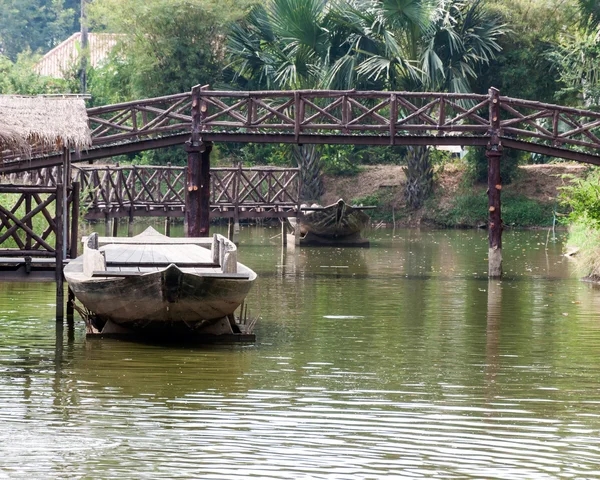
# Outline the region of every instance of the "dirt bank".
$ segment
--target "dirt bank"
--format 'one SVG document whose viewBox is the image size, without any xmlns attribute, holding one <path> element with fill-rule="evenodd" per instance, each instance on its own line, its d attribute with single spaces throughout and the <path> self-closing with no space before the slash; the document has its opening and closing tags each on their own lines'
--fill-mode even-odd
<svg viewBox="0 0 600 480">
<path fill-rule="evenodd" d="M 325 193 L 322 198 L 323 204 L 330 204 L 341 198 L 348 201 L 386 194 L 387 202 L 392 204 L 394 208 L 401 209 L 405 207 L 404 194 L 405 176 L 401 166 L 387 165 L 363 166 L 359 174 L 351 177 L 324 176 Z M 523 196 L 540 203 L 554 203 L 561 187 L 569 183 L 565 175 L 582 176 L 588 167 L 580 164 L 561 163 L 557 164 L 531 165 L 519 167 L 517 176 L 512 183 L 504 186 L 503 191 Z M 463 180 L 465 169 L 462 165 L 448 164 L 436 172 L 435 195 L 437 204 L 442 208 L 448 207 L 457 195 L 466 191 L 486 191 L 487 184 L 469 185 Z M 420 223 L 426 213 L 422 210 L 411 214 L 404 218 L 403 223 L 414 225 Z"/>
</svg>

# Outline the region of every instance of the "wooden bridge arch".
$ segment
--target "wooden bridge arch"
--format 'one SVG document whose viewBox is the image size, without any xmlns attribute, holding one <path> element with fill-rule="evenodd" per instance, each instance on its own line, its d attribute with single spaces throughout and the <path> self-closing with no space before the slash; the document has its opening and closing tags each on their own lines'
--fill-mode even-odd
<svg viewBox="0 0 600 480">
<path fill-rule="evenodd" d="M 491 88 L 487 95 L 420 92 L 342 91 L 315 90 L 242 92 L 215 91 L 197 85 L 191 92 L 87 109 L 93 141 L 92 149 L 71 156 L 73 162 L 86 161 L 185 143 L 188 154 L 186 201 L 186 217 L 189 235 L 202 235 L 208 232 L 209 165 L 212 142 L 237 142 L 315 144 L 408 145 L 444 145 L 485 146 L 489 164 L 490 257 L 489 276 L 501 275 L 501 221 L 499 168 L 503 146 L 600 166 L 600 113 L 502 96 L 498 90 Z M 3 151 L 0 173 L 8 173 L 56 165 L 62 162 L 61 153 L 42 155 L 27 160 Z"/>
</svg>

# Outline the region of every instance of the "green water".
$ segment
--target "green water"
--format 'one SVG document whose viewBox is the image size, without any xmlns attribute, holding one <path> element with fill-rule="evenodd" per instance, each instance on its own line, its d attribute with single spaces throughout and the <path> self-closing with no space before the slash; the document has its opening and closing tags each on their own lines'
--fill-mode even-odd
<svg viewBox="0 0 600 480">
<path fill-rule="evenodd" d="M 256 344 L 216 347 L 157 345 L 111 340 L 86 339 L 82 322 L 77 318 L 74 328 L 54 326 L 53 284 L 0 284 L 0 478 L 52 479 L 167 478 L 345 479 L 434 478 L 513 479 L 598 478 L 600 467 L 600 288 L 578 281 L 568 260 L 561 255 L 564 237 L 543 231 L 504 233 L 505 280 L 487 281 L 487 234 L 477 231 L 378 230 L 369 232 L 371 249 L 306 248 L 283 251 L 275 228 L 242 229 L 240 260 L 258 272 L 259 279 L 248 299 L 251 315 L 259 315 Z"/>
</svg>

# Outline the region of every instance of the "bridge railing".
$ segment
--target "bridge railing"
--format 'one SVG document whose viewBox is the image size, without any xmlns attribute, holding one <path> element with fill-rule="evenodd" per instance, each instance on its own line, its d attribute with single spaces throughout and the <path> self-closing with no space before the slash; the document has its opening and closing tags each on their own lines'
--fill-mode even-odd
<svg viewBox="0 0 600 480">
<path fill-rule="evenodd" d="M 159 216 L 168 210 L 170 216 L 183 216 L 186 184 L 185 167 L 173 166 L 132 166 L 73 167 L 75 179 L 81 184 L 82 194 L 82 207 L 87 213 L 86 218 L 120 217 L 129 215 L 140 216 Z M 299 168 L 258 167 L 246 168 L 237 167 L 211 168 L 211 182 L 210 203 L 213 217 L 223 216 L 237 218 L 279 216 L 293 215 L 299 203 L 300 181 Z"/>
<path fill-rule="evenodd" d="M 600 113 L 589 110 L 572 108 L 501 96 L 493 88 L 488 95 L 427 92 L 338 91 L 320 90 L 276 91 L 212 91 L 205 88 L 196 87 L 190 92 L 87 109 L 92 134 L 92 148 L 73 156 L 73 161 L 90 160 L 185 143 L 192 136 L 199 136 L 196 140 L 264 143 L 398 145 L 460 145 L 487 146 L 493 132 L 507 147 L 600 165 Z M 31 160 L 22 158 L 10 152 L 3 152 L 0 171 L 8 173 L 61 164 L 61 156 L 57 153 Z M 499 130 L 493 129 L 492 106 L 500 110 Z"/>
<path fill-rule="evenodd" d="M 294 91 L 241 92 L 200 90 L 194 93 L 199 97 L 201 114 L 199 122 L 201 133 L 216 132 L 259 134 L 293 134 L 298 142 L 301 135 L 353 135 L 356 142 L 360 144 L 360 136 L 387 135 L 391 144 L 399 135 L 424 134 L 442 134 L 446 132 L 463 132 L 484 136 L 489 129 L 489 99 L 488 95 L 408 92 L 340 91 L 320 91 L 314 90 Z M 268 137 L 258 141 L 270 141 Z"/>
<path fill-rule="evenodd" d="M 125 141 L 139 140 L 160 135 L 189 132 L 191 125 L 191 92 L 185 93 L 92 108 L 87 110 L 94 146 L 109 144 Z"/>
</svg>

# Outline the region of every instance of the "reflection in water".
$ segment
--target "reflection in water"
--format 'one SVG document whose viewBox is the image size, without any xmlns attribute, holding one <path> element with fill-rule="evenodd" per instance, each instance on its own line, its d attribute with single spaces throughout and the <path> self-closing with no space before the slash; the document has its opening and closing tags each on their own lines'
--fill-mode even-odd
<svg viewBox="0 0 600 480">
<path fill-rule="evenodd" d="M 371 231 L 371 249 L 306 248 L 281 250 L 278 229 L 243 229 L 239 259 L 260 274 L 257 285 L 249 297 L 250 310 L 260 314 L 256 345 L 211 347 L 165 345 L 85 338 L 83 323 L 55 327 L 53 307 L 54 287 L 50 284 L 0 284 L 0 478 L 306 478 L 351 479 L 380 478 L 466 478 L 509 479 L 592 478 L 600 463 L 598 379 L 600 375 L 600 290 L 572 278 L 559 242 L 546 244 L 546 232 L 507 232 L 504 248 L 507 277 L 501 281 L 487 279 L 487 245 L 484 231 Z"/>
</svg>

